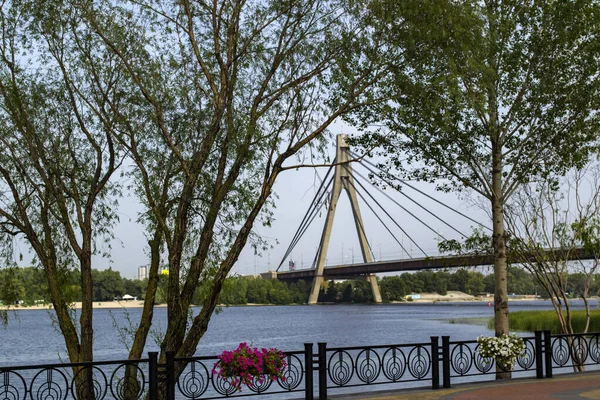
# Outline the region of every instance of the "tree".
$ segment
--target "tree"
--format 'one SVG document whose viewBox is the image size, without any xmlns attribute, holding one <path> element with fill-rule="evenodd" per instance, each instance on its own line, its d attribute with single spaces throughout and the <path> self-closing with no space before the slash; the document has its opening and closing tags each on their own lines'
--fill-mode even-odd
<svg viewBox="0 0 600 400">
<path fill-rule="evenodd" d="M 436 181 L 441 190 L 470 189 L 488 200 L 491 214 L 495 285 L 494 307 L 496 335 L 509 333 L 508 316 L 505 205 L 521 184 L 555 173 L 562 174 L 572 165 L 582 167 L 596 144 L 599 118 L 599 75 L 596 61 L 600 53 L 598 34 L 599 7 L 596 1 L 555 2 L 492 0 L 466 2 L 427 0 L 412 2 L 381 0 L 371 2 L 373 24 L 390 45 L 405 49 L 393 83 L 386 88 L 392 101 L 370 108 L 369 118 L 363 118 L 365 128 L 375 122 L 384 126 L 366 133 L 355 141 L 367 148 L 380 147 L 376 154 L 386 159 L 379 165 L 389 173 L 382 178 L 389 182 L 398 174 L 431 182 Z"/>
<path fill-rule="evenodd" d="M 0 93 L 2 125 L 0 164 L 0 226 L 7 249 L 13 235 L 21 235 L 28 241 L 45 271 L 49 289 L 71 362 L 92 360 L 92 254 L 102 253 L 102 239 L 109 239 L 116 216 L 112 202 L 119 194 L 118 170 L 125 150 L 130 161 L 119 171 L 128 175 L 131 188 L 147 209 L 139 216 L 147 231 L 150 260 L 149 277 L 141 316 L 129 357 L 141 358 L 159 295 L 159 267 L 167 262 L 169 274 L 164 276 L 169 325 L 161 346 L 161 361 L 169 350 L 180 356 L 192 355 L 206 330 L 226 278 L 244 246 L 251 241 L 259 252 L 264 243 L 251 232 L 256 223 L 270 224 L 273 185 L 282 171 L 312 164 L 326 143 L 328 127 L 339 117 L 381 99 L 372 86 L 387 73 L 383 59 L 396 55 L 381 49 L 375 37 L 355 19 L 346 1 L 305 1 L 269 0 L 260 2 L 156 1 L 147 0 L 82 2 L 18 0 L 2 4 L 3 39 L 0 50 Z M 68 304 L 56 278 L 61 269 L 79 268 L 82 292 L 81 339 L 69 317 Z M 200 295 L 201 309 L 188 324 L 188 313 L 195 295 Z"/>
<path fill-rule="evenodd" d="M 600 167 L 596 164 L 582 171 L 574 171 L 561 181 L 560 189 L 553 182 L 543 181 L 522 187 L 513 198 L 507 210 L 508 227 L 512 237 L 509 243 L 512 257 L 523 265 L 533 276 L 539 285 L 549 294 L 563 333 L 567 334 L 588 332 L 590 317 L 589 295 L 600 264 Z M 572 323 L 572 314 L 569 300 L 573 297 L 579 297 L 584 301 L 586 313 L 585 325 L 581 332 L 576 331 Z M 577 251 L 585 251 L 590 256 L 588 260 L 572 259 Z M 575 369 L 581 371 L 583 360 L 577 360 L 578 352 L 572 352 Z M 548 248 L 552 250 L 550 255 L 547 254 Z"/>
<path fill-rule="evenodd" d="M 404 300 L 407 293 L 406 286 L 401 276 L 387 276 L 382 279 L 380 287 L 382 296 L 385 301 L 399 301 Z"/>
<path fill-rule="evenodd" d="M 158 268 L 162 254 L 166 254 L 169 269 L 167 295 L 168 325 L 161 347 L 161 361 L 167 351 L 175 351 L 179 358 L 192 355 L 206 330 L 226 278 L 244 246 L 250 241 L 260 250 L 262 243 L 251 235 L 255 223 L 269 224 L 272 186 L 281 172 L 295 167 L 294 159 L 315 155 L 303 150 L 309 148 L 318 151 L 332 122 L 343 115 L 378 100 L 380 96 L 370 88 L 387 72 L 379 58 L 395 56 L 381 50 L 376 40 L 354 20 L 344 1 L 294 1 L 272 0 L 260 2 L 135 1 L 79 3 L 85 22 L 126 73 L 129 110 L 113 110 L 120 123 L 119 142 L 128 149 L 134 168 L 131 173 L 135 191 L 146 208 L 142 218 L 147 230 L 151 257 L 144 311 L 129 357 L 140 357 L 152 318 Z M 201 308 L 188 324 L 188 311 L 198 287 L 203 287 Z M 254 284 L 249 282 L 247 297 L 250 302 Z M 95 59 L 91 66 L 103 61 Z"/>
<path fill-rule="evenodd" d="M 43 269 L 50 297 L 70 362 L 93 361 L 93 309 L 92 255 L 101 255 L 110 247 L 103 241 L 111 239 L 111 230 L 117 218 L 113 201 L 119 190 L 119 185 L 112 178 L 123 158 L 123 153 L 113 137 L 117 114 L 108 112 L 109 103 L 118 109 L 121 105 L 122 93 L 115 91 L 120 75 L 111 62 L 112 55 L 94 47 L 89 32 L 79 24 L 76 13 L 61 2 L 45 2 L 11 1 L 0 6 L 1 41 L 0 41 L 0 234 L 3 254 L 10 266 L 17 255 L 13 253 L 12 245 L 14 238 L 26 240 L 37 264 Z M 78 57 L 80 47 L 105 60 L 98 65 L 94 75 L 84 71 L 82 59 Z M 80 398 L 93 398 L 92 385 L 82 381 L 91 378 L 91 372 L 77 375 L 77 393 Z M 82 300 L 82 308 L 78 323 L 71 318 L 70 305 L 75 296 Z M 78 270 L 78 282 L 69 282 L 74 269 Z"/>
<path fill-rule="evenodd" d="M 298 304 L 305 304 L 308 297 L 308 293 L 309 289 L 305 280 L 298 280 L 297 282 L 289 284 L 289 287 L 291 299 L 292 302 Z"/>
<path fill-rule="evenodd" d="M 268 293 L 271 288 L 270 281 L 265 281 L 261 279 L 252 279 L 248 282 L 247 289 L 247 299 L 249 303 L 262 304 L 268 304 Z"/>
<path fill-rule="evenodd" d="M 4 304 L 9 305 L 16 304 L 24 299 L 25 293 L 25 288 L 22 281 L 19 276 L 19 269 L 12 267 L 14 268 L 9 268 L 3 271 L 2 278 L 2 282 L 0 285 L 0 298 Z"/>
<path fill-rule="evenodd" d="M 125 285 L 119 271 L 114 271 L 110 268 L 102 271 L 97 270 L 93 270 L 92 276 L 94 283 L 94 301 L 113 301 L 116 297 L 121 297 L 126 294 Z"/>
<path fill-rule="evenodd" d="M 123 278 L 124 290 L 125 293 L 143 300 L 144 293 L 147 285 L 147 281 L 145 278 L 144 280 L 132 279 Z"/>
<path fill-rule="evenodd" d="M 273 304 L 289 304 L 291 301 L 291 297 L 287 285 L 283 282 L 276 280 L 272 280 L 272 287 L 268 293 L 269 302 Z"/>
<path fill-rule="evenodd" d="M 224 284 L 223 289 L 221 293 L 219 298 L 219 302 L 225 304 L 245 304 L 248 302 L 247 297 L 248 285 L 249 279 L 242 276 L 234 276 L 228 278 Z"/>
</svg>

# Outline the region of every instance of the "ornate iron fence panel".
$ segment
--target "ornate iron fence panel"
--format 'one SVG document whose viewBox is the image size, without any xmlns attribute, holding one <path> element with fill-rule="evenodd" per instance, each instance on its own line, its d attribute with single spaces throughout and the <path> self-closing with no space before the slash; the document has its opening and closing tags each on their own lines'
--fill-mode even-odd
<svg viewBox="0 0 600 400">
<path fill-rule="evenodd" d="M 282 373 L 282 377 L 273 379 L 266 375 L 254 377 L 250 385 L 242 385 L 236 377 L 223 377 L 213 371 L 218 360 L 216 356 L 176 358 L 174 363 L 184 368 L 176 383 L 176 389 L 175 398 L 180 399 L 211 399 L 235 397 L 254 395 L 281 395 L 285 393 L 304 392 L 305 357 L 303 352 L 289 352 L 285 353 L 286 361 L 286 366 Z"/>
<path fill-rule="evenodd" d="M 450 377 L 453 378 L 476 376 L 492 375 L 496 373 L 496 363 L 494 359 L 490 357 L 483 357 L 479 352 L 479 343 L 475 340 L 469 341 L 457 341 L 449 342 L 449 347 L 448 351 L 450 356 L 448 361 L 450 370 Z M 517 374 L 535 372 L 536 368 L 536 358 L 535 337 L 522 337 L 525 347 L 523 353 L 517 358 L 512 372 Z M 504 369 L 501 365 L 499 369 Z"/>
<path fill-rule="evenodd" d="M 0 399 L 23 400 L 61 400 L 81 398 L 84 393 L 90 398 L 97 400 L 109 399 L 126 400 L 138 400 L 144 398 L 148 392 L 148 358 L 134 361 L 127 360 L 85 363 L 57 364 L 19 367 L 0 367 Z"/>
<path fill-rule="evenodd" d="M 316 355 L 312 344 L 306 342 L 304 351 L 286 352 L 286 365 L 280 378 L 272 379 L 266 375 L 255 377 L 248 385 L 241 385 L 238 377 L 223 377 L 213 371 L 218 358 L 214 356 L 182 358 L 175 358 L 173 353 L 166 352 L 166 364 L 158 364 L 157 353 L 149 353 L 148 359 L 66 364 L 53 364 L 17 367 L 0 367 L 0 400 L 67 400 L 80 398 L 133 400 L 166 398 L 170 400 L 211 399 L 260 395 L 269 395 L 273 398 L 303 397 L 313 400 L 314 391 L 318 388 L 318 399 L 327 399 L 328 388 L 343 393 L 353 387 L 402 384 L 402 388 L 430 386 L 437 389 L 441 380 L 444 387 L 450 387 L 452 382 L 494 379 L 497 367 L 494 359 L 480 355 L 478 341 L 452 341 L 445 335 L 440 346 L 439 338 L 434 336 L 429 343 L 327 348 L 326 343 L 319 343 Z M 537 332 L 534 337 L 523 337 L 525 348 L 514 364 L 513 375 L 525 376 L 530 375 L 551 378 L 553 369 L 573 369 L 578 371 L 600 368 L 600 333 L 565 335 L 550 335 L 550 331 Z"/>
<path fill-rule="evenodd" d="M 416 382 L 421 381 L 426 382 L 430 387 L 432 378 L 432 348 L 431 343 L 419 343 L 415 344 L 404 344 L 358 347 L 326 348 L 326 387 L 333 389 L 370 385 L 392 384 L 402 382 Z"/>
<path fill-rule="evenodd" d="M 586 334 L 566 334 L 552 335 L 551 340 L 550 351 L 553 369 L 567 368 L 577 371 L 585 370 L 589 366 L 596 366 L 600 365 L 600 333 L 588 333 Z"/>
</svg>

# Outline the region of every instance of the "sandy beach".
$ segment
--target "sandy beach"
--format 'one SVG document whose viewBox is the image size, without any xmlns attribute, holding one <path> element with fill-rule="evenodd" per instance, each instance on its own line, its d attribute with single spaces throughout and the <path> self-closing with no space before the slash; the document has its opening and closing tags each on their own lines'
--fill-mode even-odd
<svg viewBox="0 0 600 400">
<path fill-rule="evenodd" d="M 424 293 L 416 294 L 410 302 L 417 303 L 456 302 L 493 302 L 493 295 L 483 296 L 474 296 L 458 291 L 448 291 L 444 296 L 436 293 Z M 143 308 L 143 300 L 133 300 L 131 301 L 116 301 L 94 302 L 92 306 L 96 309 L 104 309 Z M 52 309 L 52 304 L 40 304 L 31 306 L 13 305 L 9 307 L 0 305 L 0 310 L 39 310 Z M 510 297 L 510 300 L 536 300 L 535 296 L 531 295 Z M 241 306 L 262 306 L 271 304 L 258 304 L 250 303 Z M 73 304 L 75 309 L 81 309 L 81 302 L 77 302 Z M 154 307 L 166 307 L 166 304 L 161 304 Z M 222 307 L 226 307 L 229 305 L 221 304 Z M 405 302 L 391 302 L 394 303 L 407 303 Z"/>
<path fill-rule="evenodd" d="M 94 309 L 111 309 L 134 308 L 142 308 L 144 302 L 140 300 L 136 300 L 134 301 L 117 301 L 95 302 L 93 304 Z M 13 305 L 9 307 L 5 306 L 0 306 L 0 309 L 4 310 L 8 309 L 13 310 L 45 310 L 53 308 L 52 304 L 40 304 L 36 305 L 28 306 L 17 305 Z M 81 309 L 81 302 L 73 302 L 73 308 L 77 309 Z M 162 304 L 160 305 L 155 305 L 155 307 L 166 307 L 166 304 Z"/>
</svg>

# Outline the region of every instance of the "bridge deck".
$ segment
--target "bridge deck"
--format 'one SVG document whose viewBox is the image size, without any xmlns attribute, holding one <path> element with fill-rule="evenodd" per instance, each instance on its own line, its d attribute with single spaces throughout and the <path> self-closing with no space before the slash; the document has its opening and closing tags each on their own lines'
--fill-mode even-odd
<svg viewBox="0 0 600 400">
<path fill-rule="evenodd" d="M 433 269 L 468 267 L 487 265 L 493 265 L 493 254 L 477 255 L 439 256 L 433 257 L 417 258 L 374 262 L 370 263 L 359 263 L 324 267 L 323 277 L 342 279 L 354 276 L 375 273 L 390 272 L 413 271 Z M 301 270 L 277 272 L 277 279 L 292 279 L 313 278 L 315 271 L 314 269 L 303 269 Z M 594 259 L 599 256 L 592 251 L 585 249 L 575 249 L 560 256 L 569 260 L 585 260 Z M 548 256 L 554 257 L 555 251 L 549 249 L 545 251 Z"/>
</svg>

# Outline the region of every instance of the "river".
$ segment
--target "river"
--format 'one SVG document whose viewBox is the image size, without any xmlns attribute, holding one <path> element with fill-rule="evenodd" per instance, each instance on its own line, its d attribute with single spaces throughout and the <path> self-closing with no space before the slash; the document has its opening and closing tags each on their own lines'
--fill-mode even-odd
<svg viewBox="0 0 600 400">
<path fill-rule="evenodd" d="M 208 331 L 198 346 L 196 355 L 215 355 L 226 349 L 234 349 L 241 341 L 260 347 L 277 347 L 284 351 L 301 350 L 304 342 L 325 342 L 332 346 L 352 346 L 428 342 L 430 336 L 450 335 L 452 340 L 469 340 L 481 335 L 489 335 L 493 333 L 482 324 L 451 323 L 455 319 L 493 317 L 493 307 L 488 307 L 487 303 L 447 303 L 425 304 L 404 303 L 400 304 L 296 306 L 265 306 L 225 307 L 211 319 Z M 43 310 L 24 310 L 11 314 L 8 326 L 0 329 L 0 365 L 21 365 L 59 362 L 67 360 L 62 337 L 53 325 L 51 313 Z M 99 309 L 94 312 L 95 360 L 124 359 L 127 355 L 127 348 L 122 342 L 115 326 L 126 327 L 128 320 L 135 323 L 138 319 L 142 309 Z M 510 311 L 551 309 L 550 303 L 546 301 L 510 302 Z M 155 312 L 154 337 L 158 338 L 165 329 L 167 313 L 166 308 L 157 308 Z M 152 337 L 147 344 L 147 351 L 157 351 L 159 346 Z M 592 307 L 597 307 L 596 301 L 592 301 Z M 575 305 L 581 309 L 581 302 Z"/>
</svg>

